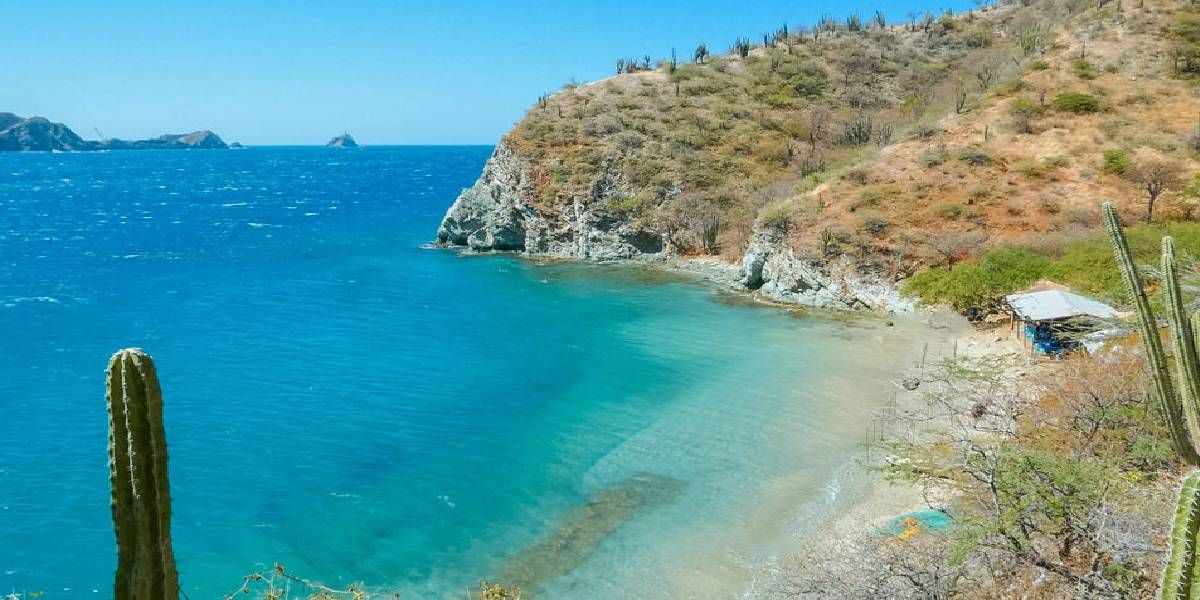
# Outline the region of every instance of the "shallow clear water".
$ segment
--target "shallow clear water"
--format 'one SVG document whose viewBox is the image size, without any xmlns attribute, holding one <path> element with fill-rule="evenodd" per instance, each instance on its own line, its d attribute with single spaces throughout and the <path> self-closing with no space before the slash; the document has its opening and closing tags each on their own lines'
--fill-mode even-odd
<svg viewBox="0 0 1200 600">
<path fill-rule="evenodd" d="M 243 574 L 276 561 L 303 575 L 332 583 L 361 580 L 418 598 L 460 597 L 477 579 L 501 577 L 552 597 L 720 597 L 735 593 L 756 558 L 781 553 L 803 528 L 801 508 L 836 496 L 838 475 L 864 432 L 866 408 L 886 401 L 884 383 L 912 341 L 872 321 L 847 323 L 747 305 L 694 281 L 639 268 L 531 262 L 509 257 L 467 257 L 421 247 L 458 191 L 472 183 L 491 149 L 484 147 L 406 147 L 343 151 L 313 148 L 262 148 L 223 152 L 117 152 L 102 154 L 0 154 L 0 590 L 45 590 L 48 598 L 110 597 L 114 550 L 109 509 L 103 369 L 117 348 L 141 345 L 156 358 L 165 392 L 176 555 L 184 588 L 194 600 L 235 590 Z"/>
</svg>

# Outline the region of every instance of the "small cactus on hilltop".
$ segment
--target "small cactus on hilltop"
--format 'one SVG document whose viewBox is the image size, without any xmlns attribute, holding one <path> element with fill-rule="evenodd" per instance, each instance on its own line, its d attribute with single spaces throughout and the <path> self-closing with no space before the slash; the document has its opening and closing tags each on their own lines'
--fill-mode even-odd
<svg viewBox="0 0 1200 600">
<path fill-rule="evenodd" d="M 1194 600 L 1200 598 L 1200 581 L 1195 580 L 1200 574 L 1196 571 L 1197 545 L 1200 540 L 1200 471 L 1194 471 L 1184 479 L 1181 486 L 1169 544 L 1170 552 L 1161 583 L 1159 596 L 1161 600 Z"/>
<path fill-rule="evenodd" d="M 113 520 L 118 552 L 114 597 L 121 600 L 174 600 L 179 597 L 178 580 L 170 536 L 170 499 L 161 389 L 152 359 L 139 348 L 120 350 L 110 358 L 107 373 L 107 401 L 109 424 L 109 459 Z"/>
<path fill-rule="evenodd" d="M 1200 388 L 1200 367 L 1198 363 L 1193 323 L 1200 322 L 1194 314 L 1190 321 L 1184 314 L 1172 240 L 1169 236 L 1163 238 L 1163 288 L 1174 349 L 1177 355 L 1175 364 L 1176 382 L 1172 381 L 1167 360 L 1158 331 L 1157 320 L 1151 308 L 1126 239 L 1113 206 L 1109 202 L 1102 205 L 1103 218 L 1125 286 L 1130 295 L 1137 313 L 1139 329 L 1153 384 L 1153 391 L 1169 430 L 1173 446 L 1181 459 L 1190 464 L 1200 464 L 1197 449 L 1200 445 L 1200 423 L 1197 418 Z"/>
</svg>

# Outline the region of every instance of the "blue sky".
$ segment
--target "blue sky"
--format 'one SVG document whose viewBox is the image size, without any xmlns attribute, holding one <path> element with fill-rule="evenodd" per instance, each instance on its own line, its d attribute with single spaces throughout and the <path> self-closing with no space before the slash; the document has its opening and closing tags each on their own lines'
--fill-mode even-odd
<svg viewBox="0 0 1200 600">
<path fill-rule="evenodd" d="M 904 1 L 816 0 L 804 1 L 662 0 L 490 1 L 238 2 L 228 1 L 0 2 L 0 13 L 11 17 L 0 38 L 0 110 L 63 121 L 85 137 L 95 137 L 94 127 L 109 137 L 137 138 L 208 128 L 228 140 L 252 144 L 319 144 L 346 130 L 365 144 L 491 144 L 541 95 L 573 79 L 582 82 L 609 76 L 618 56 L 668 56 L 673 45 L 685 57 L 702 41 L 722 52 L 736 36 L 755 37 L 782 24 L 811 24 L 821 15 L 871 14 L 881 6 L 889 20 L 903 20 L 910 10 L 971 9 L 972 0 Z"/>
</svg>

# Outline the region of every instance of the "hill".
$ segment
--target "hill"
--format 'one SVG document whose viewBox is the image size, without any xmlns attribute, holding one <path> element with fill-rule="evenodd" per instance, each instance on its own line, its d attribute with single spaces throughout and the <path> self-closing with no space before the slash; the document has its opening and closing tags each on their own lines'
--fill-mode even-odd
<svg viewBox="0 0 1200 600">
<path fill-rule="evenodd" d="M 966 14 L 912 15 L 902 24 L 876 18 L 823 19 L 815 27 L 735 40 L 728 54 L 713 55 L 702 45 L 690 54 L 692 62 L 619 59 L 618 75 L 544 96 L 501 141 L 478 183 L 455 201 L 438 232 L 438 242 L 482 251 L 503 250 L 591 259 L 709 255 L 737 269 L 731 280 L 779 299 L 840 308 L 905 309 L 900 283 L 925 269 L 952 266 L 999 246 L 1016 246 L 1053 259 L 1071 242 L 1096 235 L 1098 202 L 1114 199 L 1131 221 L 1147 214 L 1148 189 L 1157 189 L 1154 218 L 1188 221 L 1196 210 L 1186 178 L 1196 170 L 1198 102 L 1191 81 L 1200 66 L 1192 53 L 1199 38 L 1196 15 L 1175 2 L 1163 0 L 1141 3 L 1030 0 L 995 4 Z"/>
<path fill-rule="evenodd" d="M 153 139 L 131 141 L 112 139 L 97 141 L 84 140 L 64 124 L 52 122 L 42 117 L 23 118 L 11 113 L 0 113 L 0 151 L 87 151 L 136 149 L 224 149 L 229 147 L 213 132 L 205 130 L 184 134 L 166 134 Z"/>
<path fill-rule="evenodd" d="M 324 145 L 328 147 L 358 148 L 358 145 L 353 137 L 350 134 L 346 133 L 335 137 Z"/>
</svg>

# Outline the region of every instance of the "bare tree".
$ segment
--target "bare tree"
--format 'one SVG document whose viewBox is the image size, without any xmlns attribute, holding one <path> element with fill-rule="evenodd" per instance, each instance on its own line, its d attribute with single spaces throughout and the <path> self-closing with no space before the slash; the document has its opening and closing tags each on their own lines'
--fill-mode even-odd
<svg viewBox="0 0 1200 600">
<path fill-rule="evenodd" d="M 931 236 L 928 241 L 928 247 L 942 259 L 948 269 L 952 269 L 955 262 L 973 249 L 981 245 L 986 240 L 986 235 L 981 232 L 954 232 Z"/>
<path fill-rule="evenodd" d="M 1145 220 L 1148 224 L 1152 221 L 1155 202 L 1163 192 L 1180 184 L 1183 167 L 1179 162 L 1166 158 L 1150 156 L 1138 159 L 1135 163 L 1124 175 L 1126 179 L 1140 186 L 1147 196 L 1147 208 Z"/>
<path fill-rule="evenodd" d="M 827 138 L 832 117 L 831 111 L 826 106 L 813 104 L 808 111 L 808 141 L 810 148 L 810 154 L 815 154 L 819 143 L 823 141 Z"/>
</svg>

